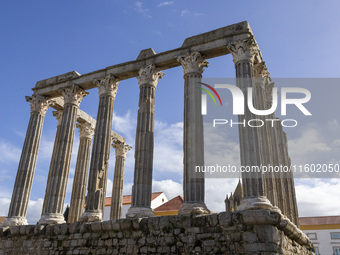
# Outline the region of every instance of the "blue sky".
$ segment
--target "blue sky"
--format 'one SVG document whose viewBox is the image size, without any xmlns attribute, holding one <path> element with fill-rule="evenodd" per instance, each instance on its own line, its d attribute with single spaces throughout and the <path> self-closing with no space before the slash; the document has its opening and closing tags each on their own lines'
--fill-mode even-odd
<svg viewBox="0 0 340 255">
<path fill-rule="evenodd" d="M 272 77 L 283 78 L 320 78 L 339 77 L 339 58 L 340 20 L 338 12 L 340 4 L 337 0 L 315 1 L 271 1 L 267 0 L 253 1 L 160 1 L 99 0 L 95 1 L 23 1 L 2 1 L 0 11 L 0 63 L 1 85 L 0 103 L 2 124 L 0 128 L 0 215 L 7 215 L 8 208 L 22 146 L 29 118 L 29 106 L 24 97 L 32 94 L 31 89 L 37 81 L 75 70 L 82 74 L 116 64 L 136 59 L 141 50 L 152 47 L 156 53 L 180 47 L 185 38 L 235 23 L 247 20 L 250 24 Z M 180 67 L 165 71 L 165 75 L 158 85 L 156 93 L 156 106 L 154 191 L 165 191 L 169 198 L 181 193 L 182 171 L 182 156 L 181 152 L 183 111 L 183 72 Z M 290 142 L 292 160 L 304 162 L 317 155 L 326 163 L 337 155 L 340 126 L 338 116 L 331 115 L 323 121 L 323 125 L 316 125 L 317 120 L 310 121 L 304 128 L 292 132 Z M 340 214 L 340 203 L 339 199 L 340 183 L 339 179 L 327 180 L 297 180 L 297 191 L 301 215 L 323 215 Z M 56 121 L 49 110 L 46 115 L 41 144 L 29 208 L 29 221 L 34 222 L 39 218 L 55 133 Z M 138 107 L 138 84 L 135 78 L 120 83 L 114 108 L 115 117 L 113 122 L 114 130 L 126 137 L 129 144 L 134 146 L 135 125 Z M 223 210 L 223 200 L 226 194 L 234 189 L 236 180 L 220 179 L 208 179 L 207 184 L 206 199 L 209 207 L 214 211 Z M 204 77 L 234 77 L 233 58 L 229 55 L 209 60 L 210 65 L 204 73 Z M 97 91 L 91 89 L 79 108 L 96 118 L 98 100 Z M 129 194 L 133 180 L 133 150 L 127 159 L 124 194 Z M 76 134 L 69 184 L 72 184 L 78 142 Z M 230 144 L 228 153 L 237 161 L 237 143 L 235 139 Z M 330 95 L 334 104 L 337 98 L 330 91 L 318 89 L 326 100 Z M 114 162 L 114 151 L 112 148 L 109 177 L 112 181 Z M 330 108 L 330 100 L 313 104 L 316 110 L 320 104 Z M 65 201 L 70 199 L 70 188 Z M 307 142 L 313 144 L 304 150 Z"/>
</svg>

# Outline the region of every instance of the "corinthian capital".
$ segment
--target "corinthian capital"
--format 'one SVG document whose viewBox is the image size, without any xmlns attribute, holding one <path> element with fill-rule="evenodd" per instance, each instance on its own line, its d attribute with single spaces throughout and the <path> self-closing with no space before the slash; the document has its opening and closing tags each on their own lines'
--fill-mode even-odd
<svg viewBox="0 0 340 255">
<path fill-rule="evenodd" d="M 105 77 L 100 79 L 98 79 L 94 80 L 98 88 L 99 95 L 106 95 L 110 96 L 115 97 L 117 92 L 119 80 L 114 75 L 110 74 Z"/>
<path fill-rule="evenodd" d="M 84 97 L 88 95 L 89 93 L 75 84 L 74 84 L 69 87 L 63 88 L 58 91 L 63 94 L 65 106 L 67 104 L 73 104 L 79 106 Z"/>
<path fill-rule="evenodd" d="M 26 101 L 30 103 L 31 111 L 31 113 L 35 112 L 40 114 L 44 116 L 50 105 L 53 101 L 46 98 L 46 97 L 38 95 L 39 94 L 33 94 L 32 97 L 27 96 L 25 97 Z"/>
<path fill-rule="evenodd" d="M 61 123 L 62 116 L 63 112 L 63 110 L 56 110 L 58 111 L 53 111 L 52 113 L 55 118 L 56 116 L 56 118 L 58 122 L 57 126 L 58 124 L 58 127 Z"/>
<path fill-rule="evenodd" d="M 114 143 L 113 145 L 112 143 L 112 146 L 115 150 L 116 154 L 116 158 L 118 156 L 124 157 L 125 158 L 128 151 L 132 149 L 132 147 L 128 145 L 127 145 L 124 143 Z"/>
<path fill-rule="evenodd" d="M 235 64 L 243 60 L 248 60 L 252 62 L 253 62 L 255 56 L 259 51 L 258 47 L 254 39 L 252 38 L 247 38 L 245 39 L 240 39 L 234 42 L 231 42 L 227 44 L 227 48 L 229 49 L 233 56 L 233 60 Z"/>
<path fill-rule="evenodd" d="M 91 123 L 85 122 L 81 122 L 83 123 L 77 123 L 76 126 L 78 128 L 80 136 L 80 138 L 87 138 L 92 139 L 92 136 L 93 138 L 95 128 L 93 127 Z"/>
<path fill-rule="evenodd" d="M 270 83 L 271 79 L 270 78 L 270 74 L 267 69 L 264 61 L 263 61 L 253 65 L 253 68 L 255 80 L 255 85 L 259 86 L 264 89 L 267 84 Z"/>
<path fill-rule="evenodd" d="M 270 74 L 267 69 L 264 61 L 261 62 L 256 64 L 255 64 L 253 68 L 254 70 L 254 76 L 257 77 L 267 78 L 270 79 Z"/>
<path fill-rule="evenodd" d="M 164 75 L 164 73 L 162 72 L 152 64 L 152 65 L 147 66 L 140 69 L 139 71 L 139 75 L 137 78 L 140 86 L 144 84 L 149 84 L 155 87 L 157 86 L 158 82 L 158 80 L 162 78 Z"/>
<path fill-rule="evenodd" d="M 179 56 L 177 59 L 178 62 L 180 62 L 183 68 L 184 72 L 184 74 L 193 73 L 197 73 L 202 74 L 203 70 L 204 72 L 204 67 L 208 67 L 209 63 L 209 62 L 204 59 L 201 55 L 200 52 L 196 52 L 192 53 L 188 53 L 184 56 Z"/>
</svg>

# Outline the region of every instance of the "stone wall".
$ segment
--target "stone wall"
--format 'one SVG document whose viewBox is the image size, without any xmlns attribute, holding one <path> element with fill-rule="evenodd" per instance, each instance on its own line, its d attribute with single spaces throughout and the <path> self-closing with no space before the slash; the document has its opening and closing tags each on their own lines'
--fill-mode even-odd
<svg viewBox="0 0 340 255">
<path fill-rule="evenodd" d="M 288 220 L 283 218 L 281 214 L 267 210 L 255 210 L 242 212 L 225 212 L 204 216 L 168 216 L 137 219 L 123 219 L 116 221 L 110 221 L 91 223 L 82 223 L 78 222 L 69 224 L 45 225 L 35 225 L 19 226 L 8 228 L 0 228 L 0 255 L 9 254 L 120 254 L 234 254 L 264 254 L 268 255 L 281 254 L 291 255 L 295 254 L 312 255 L 314 248 L 309 239 L 293 224 Z"/>
</svg>

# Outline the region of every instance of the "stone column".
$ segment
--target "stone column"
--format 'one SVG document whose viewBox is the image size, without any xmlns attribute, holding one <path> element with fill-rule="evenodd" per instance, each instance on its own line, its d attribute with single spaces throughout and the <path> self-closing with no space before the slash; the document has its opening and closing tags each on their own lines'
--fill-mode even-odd
<svg viewBox="0 0 340 255">
<path fill-rule="evenodd" d="M 64 107 L 59 129 L 56 138 L 50 166 L 50 171 L 46 188 L 44 206 L 41 219 L 39 220 L 39 224 L 53 224 L 64 223 L 63 210 L 66 191 L 70 165 L 73 144 L 78 108 L 79 110 L 79 105 L 84 96 L 88 95 L 88 93 L 78 86 L 74 84 L 71 86 L 60 90 L 64 98 Z"/>
<path fill-rule="evenodd" d="M 2 226 L 27 225 L 26 214 L 27 210 L 36 164 L 44 118 L 51 101 L 34 93 L 32 97 L 26 97 L 26 100 L 30 103 L 31 109 L 31 114 L 22 151 L 15 182 L 10 206 L 8 216 L 4 221 Z"/>
<path fill-rule="evenodd" d="M 282 177 L 281 180 L 282 185 L 283 193 L 282 192 L 284 206 L 285 208 L 284 215 L 288 217 L 294 224 L 299 225 L 298 212 L 295 190 L 293 172 L 281 172 Z M 288 148 L 287 137 L 286 133 L 282 130 L 282 126 L 279 125 L 280 142 L 279 143 L 282 160 L 282 165 L 290 169 L 291 161 L 288 152 Z"/>
<path fill-rule="evenodd" d="M 116 155 L 115 158 L 115 166 L 113 183 L 111 201 L 111 205 L 110 218 L 111 220 L 115 220 L 120 219 L 122 215 L 123 193 L 124 178 L 125 162 L 127 152 L 131 149 L 132 149 L 132 147 L 123 143 L 115 143 L 111 145 L 115 150 Z"/>
<path fill-rule="evenodd" d="M 184 162 L 183 182 L 184 202 L 179 210 L 178 214 L 208 214 L 210 213 L 206 206 L 204 201 L 205 195 L 205 184 L 204 173 L 195 173 L 195 166 L 204 166 L 204 145 L 203 122 L 203 117 L 201 114 L 201 90 L 199 89 L 204 67 L 208 67 L 208 62 L 203 58 L 199 52 L 195 52 L 190 54 L 189 53 L 184 56 L 180 56 L 177 60 L 181 63 L 184 71 L 184 78 L 185 82 L 184 87 L 184 138 L 183 142 Z"/>
<path fill-rule="evenodd" d="M 247 89 L 250 87 L 254 87 L 254 79 L 253 66 L 255 55 L 258 54 L 258 49 L 255 41 L 251 38 L 240 40 L 227 44 L 228 49 L 232 53 L 236 71 L 236 84 L 242 91 L 245 96 L 248 94 Z M 261 172 L 255 173 L 248 173 L 242 172 L 242 180 L 244 194 L 244 198 L 239 206 L 238 210 L 259 209 L 268 209 L 273 207 L 270 202 L 265 196 L 264 185 Z M 240 152 L 241 160 L 241 166 L 248 167 L 261 165 L 260 142 L 260 133 L 257 128 L 250 127 L 246 124 L 240 124 L 239 127 Z M 245 100 L 244 108 L 246 114 L 238 116 L 238 122 L 242 123 L 252 119 L 256 119 L 256 116 L 250 112 L 247 106 L 247 100 Z"/>
<path fill-rule="evenodd" d="M 82 214 L 84 210 L 85 200 L 85 196 L 87 183 L 88 171 L 90 160 L 90 154 L 92 138 L 94 133 L 94 128 L 91 123 L 83 122 L 76 125 L 79 130 L 80 138 L 77 160 L 74 177 L 73 184 L 70 206 L 68 218 L 68 222 L 71 223 L 76 222 Z"/>
<path fill-rule="evenodd" d="M 140 88 L 139 107 L 137 119 L 137 124 L 135 148 L 135 159 L 134 180 L 134 184 L 132 188 L 132 204 L 126 216 L 130 218 L 135 218 L 150 217 L 154 216 L 151 207 L 152 181 L 153 161 L 154 135 L 154 124 L 155 90 L 159 79 L 163 77 L 164 74 L 157 69 L 154 65 L 149 65 L 139 70 L 139 77 L 137 77 Z"/>
<path fill-rule="evenodd" d="M 282 144 L 282 127 L 280 123 L 281 119 L 275 118 L 275 122 L 273 123 L 272 134 L 272 149 L 273 161 L 273 165 L 279 167 L 284 165 L 283 147 Z M 284 176 L 282 172 L 281 171 L 279 172 L 275 172 L 275 177 L 277 189 L 277 205 L 284 215 L 286 215 L 287 210 L 286 203 L 286 191 L 284 181 Z"/>
<path fill-rule="evenodd" d="M 53 116 L 57 119 L 57 127 L 56 134 L 55 138 L 53 151 L 57 150 L 56 149 L 57 142 L 57 138 L 59 137 L 60 126 L 63 112 L 63 110 L 59 110 L 55 111 L 52 111 Z M 51 171 L 49 171 L 48 177 L 48 181 L 46 187 L 51 185 L 49 183 L 51 179 L 50 174 L 51 176 Z M 42 212 L 44 212 L 45 211 L 46 201 L 48 201 L 44 199 L 43 203 Z M 56 154 L 52 153 L 51 162 L 53 162 L 55 157 L 55 155 Z"/>
<path fill-rule="evenodd" d="M 91 157 L 90 170 L 89 177 L 87 198 L 85 211 L 79 220 L 82 221 L 101 221 L 103 217 L 105 202 L 107 179 L 111 142 L 112 118 L 114 101 L 117 91 L 119 81 L 111 74 L 103 78 L 95 81 L 99 91 L 99 102 L 95 132 Z"/>
<path fill-rule="evenodd" d="M 269 76 L 269 73 L 263 61 L 254 65 L 254 72 L 255 80 L 253 90 L 254 101 L 253 103 L 255 108 L 259 110 L 269 110 L 272 106 L 272 93 L 273 85 Z M 266 119 L 274 119 L 274 114 L 268 114 L 270 115 L 256 116 L 257 119 L 261 119 L 265 124 L 261 127 L 258 128 L 259 134 L 260 155 L 262 161 L 262 165 L 267 166 L 274 166 L 272 151 L 273 141 L 272 137 L 273 135 L 273 127 L 271 122 L 266 121 Z M 276 181 L 275 176 L 273 172 L 267 172 L 263 174 L 263 178 L 265 190 L 265 195 L 270 201 L 272 205 L 277 206 L 278 204 Z M 276 206 L 275 208 L 278 212 L 279 209 Z"/>
</svg>

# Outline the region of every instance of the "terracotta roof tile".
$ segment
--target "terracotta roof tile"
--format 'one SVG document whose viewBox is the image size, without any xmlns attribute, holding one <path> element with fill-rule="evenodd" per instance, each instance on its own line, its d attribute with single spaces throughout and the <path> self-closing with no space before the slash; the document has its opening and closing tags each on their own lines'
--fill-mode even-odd
<svg viewBox="0 0 340 255">
<path fill-rule="evenodd" d="M 131 204 L 132 200 L 132 195 L 124 195 L 123 198 L 123 205 L 127 204 Z M 164 193 L 165 192 L 154 192 L 151 197 L 151 201 L 158 197 L 160 195 Z M 105 206 L 110 206 L 111 204 L 111 197 L 106 197 L 105 200 Z"/>
<path fill-rule="evenodd" d="M 340 224 L 340 216 L 322 216 L 318 217 L 300 217 L 299 219 L 300 225 L 323 225 L 336 224 Z"/>
<path fill-rule="evenodd" d="M 175 211 L 179 210 L 179 209 L 182 205 L 184 200 L 183 197 L 179 196 L 178 196 L 174 198 L 165 203 L 154 209 L 154 211 Z"/>
</svg>

